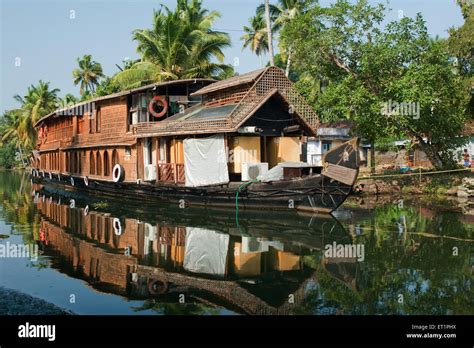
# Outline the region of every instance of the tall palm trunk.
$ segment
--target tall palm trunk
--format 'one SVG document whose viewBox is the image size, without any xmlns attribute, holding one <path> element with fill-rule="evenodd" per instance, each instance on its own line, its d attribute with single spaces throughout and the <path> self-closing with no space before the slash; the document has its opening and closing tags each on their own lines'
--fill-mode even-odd
<svg viewBox="0 0 474 348">
<path fill-rule="evenodd" d="M 287 62 L 285 72 L 287 78 L 289 76 L 291 61 L 292 50 L 292 46 L 290 46 L 288 50 Z"/>
<path fill-rule="evenodd" d="M 270 65 L 273 66 L 275 65 L 274 60 L 273 48 L 272 35 L 271 24 L 270 19 L 269 0 L 265 0 L 265 14 L 266 24 L 268 36 L 268 45 L 270 60 Z"/>
</svg>

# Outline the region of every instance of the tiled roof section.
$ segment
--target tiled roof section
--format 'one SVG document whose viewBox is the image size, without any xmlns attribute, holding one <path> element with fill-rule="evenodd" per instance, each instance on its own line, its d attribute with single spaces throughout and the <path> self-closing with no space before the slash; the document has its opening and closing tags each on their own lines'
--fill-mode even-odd
<svg viewBox="0 0 474 348">
<path fill-rule="evenodd" d="M 213 83 L 207 86 L 200 89 L 192 94 L 194 96 L 206 94 L 217 91 L 244 84 L 252 84 L 269 68 L 265 68 L 257 70 L 237 76 Z"/>
</svg>

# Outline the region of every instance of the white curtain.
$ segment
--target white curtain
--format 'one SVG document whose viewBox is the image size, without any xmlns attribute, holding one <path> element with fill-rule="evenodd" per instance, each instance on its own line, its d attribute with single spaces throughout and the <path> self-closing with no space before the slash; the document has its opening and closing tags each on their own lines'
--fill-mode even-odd
<svg viewBox="0 0 474 348">
<path fill-rule="evenodd" d="M 185 180 L 185 185 L 189 187 L 194 187 L 228 183 L 229 179 L 226 153 L 225 148 L 224 135 L 217 135 L 206 138 L 190 138 L 184 140 L 184 150 Z"/>
</svg>

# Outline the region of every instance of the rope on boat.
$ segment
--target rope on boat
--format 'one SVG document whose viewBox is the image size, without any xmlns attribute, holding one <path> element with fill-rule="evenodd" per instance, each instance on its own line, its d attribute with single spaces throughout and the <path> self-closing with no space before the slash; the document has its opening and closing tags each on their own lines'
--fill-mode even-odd
<svg viewBox="0 0 474 348">
<path fill-rule="evenodd" d="M 238 204 L 239 192 L 240 194 L 241 190 L 247 187 L 253 183 L 259 182 L 259 180 L 255 180 L 257 179 L 246 182 L 245 182 L 238 187 L 236 194 L 235 202 L 236 206 L 236 221 L 237 227 L 239 227 L 240 228 L 238 220 L 239 207 Z"/>
</svg>

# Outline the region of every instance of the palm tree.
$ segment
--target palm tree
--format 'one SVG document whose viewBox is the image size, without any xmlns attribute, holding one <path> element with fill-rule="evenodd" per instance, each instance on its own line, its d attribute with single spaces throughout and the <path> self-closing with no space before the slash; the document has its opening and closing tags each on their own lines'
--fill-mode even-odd
<svg viewBox="0 0 474 348">
<path fill-rule="evenodd" d="M 57 107 L 59 99 L 57 94 L 58 94 L 60 90 L 56 88 L 50 90 L 50 83 L 40 80 L 37 86 L 31 85 L 27 90 L 27 94 L 23 97 L 16 95 L 13 97 L 22 104 L 22 109 L 26 110 L 29 114 L 29 119 L 30 117 L 33 124 L 43 116 L 55 110 Z"/>
<path fill-rule="evenodd" d="M 33 147 L 36 139 L 36 132 L 33 125 L 43 116 L 53 111 L 57 108 L 59 100 L 58 95 L 59 89 L 50 89 L 49 82 L 45 82 L 40 80 L 37 86 L 31 85 L 27 90 L 27 94 L 23 97 L 16 95 L 13 97 L 21 104 L 21 108 L 9 111 L 5 113 L 6 120 L 8 125 L 2 136 L 2 141 L 14 141 L 17 145 L 22 146 L 28 149 Z"/>
<path fill-rule="evenodd" d="M 298 15 L 302 13 L 306 10 L 306 2 L 302 0 L 278 0 L 278 3 L 275 5 L 269 3 L 268 10 L 271 22 L 273 22 L 273 31 L 278 31 L 286 24 Z M 290 46 L 287 51 L 286 60 L 287 58 L 286 71 L 286 76 L 288 76 L 290 68 L 291 61 L 292 47 Z M 262 4 L 257 7 L 257 14 L 262 15 L 266 13 L 266 4 Z"/>
<path fill-rule="evenodd" d="M 113 77 L 112 81 L 123 89 L 139 86 L 147 83 L 185 78 L 213 77 L 232 69 L 229 65 L 223 64 L 224 58 L 223 49 L 231 45 L 228 34 L 210 29 L 212 25 L 219 16 L 219 12 L 203 9 L 201 0 L 178 0 L 176 10 L 172 11 L 163 4 L 160 10 L 154 12 L 152 29 L 138 29 L 133 32 L 133 38 L 138 44 L 137 50 L 141 56 L 141 60 L 130 67 L 118 73 Z"/>
<path fill-rule="evenodd" d="M 74 84 L 76 85 L 80 84 L 80 92 L 81 96 L 89 92 L 89 93 L 93 94 L 97 85 L 99 84 L 99 79 L 104 76 L 101 64 L 92 60 L 92 55 L 85 55 L 81 58 L 77 58 L 77 60 L 79 67 L 78 69 L 74 69 L 73 72 Z"/>
<path fill-rule="evenodd" d="M 76 104 L 79 100 L 73 95 L 69 93 L 59 100 L 59 107 L 67 107 Z"/>
<path fill-rule="evenodd" d="M 14 140 L 17 145 L 20 140 L 20 126 L 22 119 L 22 109 L 15 109 L 13 110 L 9 110 L 4 113 L 1 121 L 2 121 L 1 133 L 2 135 L 1 140 L 2 144 L 11 141 L 9 140 Z"/>
<path fill-rule="evenodd" d="M 255 16 L 250 18 L 249 22 L 250 26 L 244 26 L 243 29 L 246 33 L 240 39 L 244 41 L 243 45 L 243 49 L 249 47 L 251 51 L 261 58 L 262 55 L 268 52 L 268 38 L 266 24 L 264 18 L 260 13 Z"/>
</svg>

